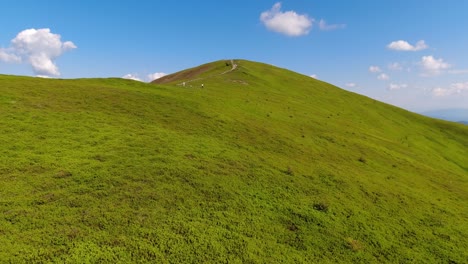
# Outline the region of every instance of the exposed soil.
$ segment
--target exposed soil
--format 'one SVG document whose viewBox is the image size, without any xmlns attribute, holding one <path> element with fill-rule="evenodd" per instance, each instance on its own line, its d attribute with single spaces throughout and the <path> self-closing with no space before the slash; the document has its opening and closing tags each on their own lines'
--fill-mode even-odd
<svg viewBox="0 0 468 264">
<path fill-rule="evenodd" d="M 214 76 L 210 76 L 203 78 L 196 78 L 205 72 L 210 71 L 218 65 L 210 63 L 212 64 L 201 65 L 201 66 L 189 69 L 179 72 L 162 77 L 151 82 L 155 84 L 163 84 L 170 83 L 178 81 L 183 81 L 187 83 L 196 80 L 208 78 Z M 222 75 L 233 71 L 237 68 L 237 64 L 234 63 L 234 59 L 229 62 L 226 62 L 226 66 L 231 66 L 232 68 L 226 71 L 219 74 L 214 75 Z"/>
<path fill-rule="evenodd" d="M 194 68 L 183 71 L 173 74 L 165 76 L 156 80 L 152 81 L 152 83 L 159 84 L 163 84 L 181 80 L 186 80 L 191 79 L 203 73 L 212 69 L 215 65 L 210 64 L 208 65 L 204 65 Z"/>
</svg>

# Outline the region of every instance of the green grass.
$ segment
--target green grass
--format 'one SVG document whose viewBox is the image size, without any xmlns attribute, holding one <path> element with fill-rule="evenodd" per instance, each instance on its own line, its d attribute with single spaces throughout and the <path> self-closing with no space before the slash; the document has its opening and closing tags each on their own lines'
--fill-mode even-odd
<svg viewBox="0 0 468 264">
<path fill-rule="evenodd" d="M 468 127 L 461 125 L 428 118 L 345 91 L 318 80 L 264 64 L 238 60 L 238 69 L 227 74 L 216 75 L 231 68 L 224 61 L 214 62 L 202 80 L 192 82 L 193 88 L 177 86 L 178 80 L 162 85 L 147 84 L 121 79 L 96 79 L 56 80 L 0 75 L 0 262 L 12 263 L 338 263 L 464 263 L 468 257 Z"/>
</svg>

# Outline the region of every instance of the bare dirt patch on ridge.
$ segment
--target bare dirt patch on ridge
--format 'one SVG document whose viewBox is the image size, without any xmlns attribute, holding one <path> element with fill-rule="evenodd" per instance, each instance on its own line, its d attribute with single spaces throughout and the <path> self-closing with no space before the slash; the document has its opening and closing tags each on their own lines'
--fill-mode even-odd
<svg viewBox="0 0 468 264">
<path fill-rule="evenodd" d="M 210 70 L 215 66 L 211 64 L 206 64 L 208 65 L 203 65 L 195 68 L 189 69 L 184 71 L 169 75 L 163 77 L 152 81 L 152 83 L 159 84 L 163 84 L 184 80 L 189 80 L 194 78 Z"/>
</svg>

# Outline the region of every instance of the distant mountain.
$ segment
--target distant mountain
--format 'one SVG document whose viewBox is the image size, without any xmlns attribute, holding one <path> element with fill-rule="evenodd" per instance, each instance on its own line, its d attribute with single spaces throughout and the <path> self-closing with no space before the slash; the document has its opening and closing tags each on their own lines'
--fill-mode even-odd
<svg viewBox="0 0 468 264">
<path fill-rule="evenodd" d="M 452 109 L 445 109 L 433 110 L 420 113 L 422 114 L 431 117 L 445 120 L 450 121 L 464 123 L 468 122 L 468 108 L 454 108 Z"/>
</svg>

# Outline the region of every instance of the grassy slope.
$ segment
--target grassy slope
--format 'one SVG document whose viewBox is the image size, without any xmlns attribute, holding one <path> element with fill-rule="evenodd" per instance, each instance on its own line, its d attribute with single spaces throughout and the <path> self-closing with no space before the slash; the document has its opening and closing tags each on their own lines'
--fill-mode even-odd
<svg viewBox="0 0 468 264">
<path fill-rule="evenodd" d="M 0 260 L 15 263 L 49 261 L 64 263 L 103 262 L 125 263 L 134 261 L 259 263 L 286 262 L 366 262 L 462 263 L 467 259 L 468 213 L 468 128 L 462 125 L 426 118 L 337 88 L 311 78 L 259 63 L 238 60 L 239 68 L 233 72 L 194 82 L 193 87 L 205 83 L 205 88 L 184 88 L 170 84 L 160 86 L 117 79 L 53 80 L 0 75 L 0 212 Z M 230 68 L 223 62 L 215 62 L 217 73 Z"/>
</svg>

